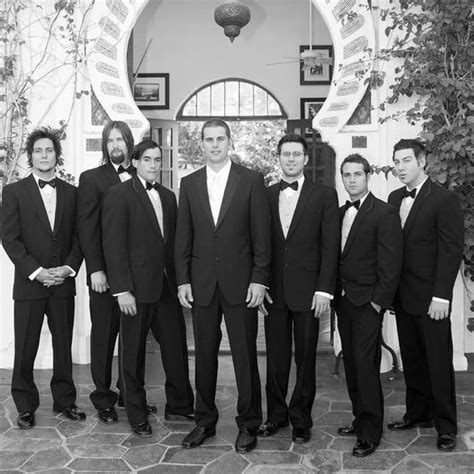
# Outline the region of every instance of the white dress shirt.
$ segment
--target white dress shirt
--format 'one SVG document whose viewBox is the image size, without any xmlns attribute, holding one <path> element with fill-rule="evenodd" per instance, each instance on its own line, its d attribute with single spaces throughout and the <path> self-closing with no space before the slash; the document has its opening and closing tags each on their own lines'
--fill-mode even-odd
<svg viewBox="0 0 474 474">
<path fill-rule="evenodd" d="M 354 206 L 349 207 L 344 214 L 341 231 L 341 251 L 343 251 L 349 234 L 354 221 L 357 215 L 358 211 Z M 360 201 L 359 210 L 362 205 L 368 195 L 368 191 L 361 199 L 360 197 Z"/>
<path fill-rule="evenodd" d="M 210 167 L 206 165 L 207 186 L 211 210 L 215 226 L 217 223 L 221 206 L 231 167 L 231 161 L 229 159 L 222 169 L 217 172 L 213 171 Z"/>
<path fill-rule="evenodd" d="M 126 172 L 118 173 L 118 168 L 121 166 L 123 166 L 123 164 L 116 164 L 111 161 L 110 162 L 114 168 L 118 175 L 121 182 L 127 181 L 128 180 L 132 177 L 130 173 Z"/>
</svg>

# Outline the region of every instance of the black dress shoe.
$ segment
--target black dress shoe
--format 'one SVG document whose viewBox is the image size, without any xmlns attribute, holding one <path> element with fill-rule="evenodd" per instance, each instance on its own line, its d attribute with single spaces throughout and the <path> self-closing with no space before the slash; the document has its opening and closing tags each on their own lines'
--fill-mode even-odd
<svg viewBox="0 0 474 474">
<path fill-rule="evenodd" d="M 375 452 L 376 449 L 379 444 L 378 442 L 372 442 L 360 440 L 357 440 L 352 452 L 353 456 L 360 457 L 365 457 Z"/>
<path fill-rule="evenodd" d="M 393 421 L 388 423 L 387 428 L 393 431 L 401 431 L 411 429 L 419 426 L 422 428 L 428 428 L 433 427 L 433 420 L 408 420 L 403 418 L 399 420 Z"/>
<path fill-rule="evenodd" d="M 86 416 L 84 412 L 80 411 L 76 405 L 72 405 L 63 409 L 55 410 L 54 409 L 55 413 L 61 413 L 67 418 L 73 421 L 82 421 L 86 419 Z"/>
<path fill-rule="evenodd" d="M 293 442 L 297 443 L 298 444 L 302 444 L 308 442 L 311 438 L 311 432 L 310 428 L 295 428 L 293 429 L 292 438 Z"/>
<path fill-rule="evenodd" d="M 170 421 L 187 422 L 191 422 L 195 420 L 195 416 L 193 412 L 185 415 L 176 414 L 168 413 L 170 412 L 165 412 L 165 420 Z"/>
<path fill-rule="evenodd" d="M 455 448 L 456 444 L 456 435 L 454 434 L 448 433 L 446 434 L 442 434 L 438 435 L 437 444 L 437 448 L 441 451 L 451 451 Z"/>
<path fill-rule="evenodd" d="M 342 436 L 348 436 L 355 435 L 355 429 L 352 423 L 351 425 L 346 425 L 338 428 L 337 431 L 338 434 Z"/>
<path fill-rule="evenodd" d="M 257 435 L 260 436 L 264 437 L 268 437 L 272 436 L 278 432 L 280 428 L 286 427 L 288 426 L 288 422 L 284 423 L 279 423 L 271 421 L 267 421 L 261 425 L 257 431 Z"/>
<path fill-rule="evenodd" d="M 106 408 L 103 408 L 98 410 L 98 415 L 100 420 L 105 423 L 108 424 L 117 423 L 118 421 L 118 416 L 116 411 L 114 407 L 110 407 Z"/>
<path fill-rule="evenodd" d="M 17 424 L 20 429 L 30 429 L 34 427 L 35 425 L 35 417 L 34 412 L 21 412 L 18 417 L 17 420 Z"/>
<path fill-rule="evenodd" d="M 152 430 L 150 425 L 148 421 L 143 421 L 141 422 L 131 423 L 131 427 L 133 432 L 134 433 L 138 436 L 144 438 L 151 437 L 152 433 Z"/>
<path fill-rule="evenodd" d="M 186 435 L 181 444 L 186 449 L 194 448 L 199 446 L 208 438 L 215 435 L 216 431 L 215 432 L 215 427 L 211 428 L 202 427 L 197 425 L 191 432 Z"/>
<path fill-rule="evenodd" d="M 235 444 L 235 448 L 236 452 L 241 453 L 245 453 L 249 452 L 255 448 L 257 444 L 257 439 L 256 432 L 257 430 L 244 427 L 239 429 L 239 433 L 236 440 Z"/>
</svg>

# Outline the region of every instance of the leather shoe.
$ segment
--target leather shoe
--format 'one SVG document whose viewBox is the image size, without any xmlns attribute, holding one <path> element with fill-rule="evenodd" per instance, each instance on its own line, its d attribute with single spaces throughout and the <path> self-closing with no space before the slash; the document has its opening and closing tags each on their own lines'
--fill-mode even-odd
<svg viewBox="0 0 474 474">
<path fill-rule="evenodd" d="M 186 449 L 194 448 L 199 446 L 208 438 L 215 435 L 216 431 L 215 432 L 215 427 L 209 428 L 204 427 L 200 426 L 196 426 L 191 432 L 186 435 L 181 444 Z"/>
<path fill-rule="evenodd" d="M 403 418 L 399 420 L 393 421 L 388 423 L 387 428 L 393 431 L 401 431 L 411 429 L 419 426 L 422 428 L 428 428 L 433 427 L 433 420 L 408 420 Z"/>
<path fill-rule="evenodd" d="M 338 428 L 337 431 L 338 434 L 342 436 L 348 436 L 355 435 L 355 429 L 352 423 L 351 425 L 346 425 Z"/>
<path fill-rule="evenodd" d="M 268 437 L 272 436 L 278 432 L 280 428 L 283 428 L 288 426 L 288 422 L 284 423 L 279 423 L 268 420 L 269 421 L 267 421 L 261 425 L 257 431 L 257 435 L 260 436 L 264 437 Z"/>
<path fill-rule="evenodd" d="M 167 412 L 165 412 L 165 420 L 170 421 L 186 422 L 190 422 L 195 420 L 195 416 L 193 412 L 190 413 L 185 415 L 178 414 L 174 414 Z"/>
<path fill-rule="evenodd" d="M 150 425 L 148 421 L 147 422 L 146 420 L 141 422 L 131 423 L 131 427 L 133 432 L 134 433 L 138 436 L 144 438 L 151 437 L 152 433 L 152 430 Z"/>
<path fill-rule="evenodd" d="M 235 443 L 235 448 L 236 452 L 241 453 L 245 453 L 249 452 L 255 448 L 257 444 L 257 440 L 256 431 L 258 430 L 241 427 Z"/>
<path fill-rule="evenodd" d="M 17 420 L 17 424 L 20 429 L 30 429 L 34 427 L 35 425 L 35 417 L 34 412 L 21 412 L 18 417 Z"/>
<path fill-rule="evenodd" d="M 84 412 L 80 411 L 78 407 L 75 405 L 71 405 L 71 406 L 61 409 L 57 410 L 53 410 L 57 413 L 63 414 L 65 417 L 73 421 L 82 421 L 86 419 L 86 416 Z"/>
<path fill-rule="evenodd" d="M 293 442 L 297 443 L 298 444 L 302 444 L 308 442 L 311 438 L 311 432 L 310 428 L 295 428 L 293 429 L 292 438 Z"/>
<path fill-rule="evenodd" d="M 360 457 L 365 457 L 375 452 L 376 449 L 379 444 L 378 442 L 372 442 L 360 440 L 357 440 L 352 452 L 353 456 Z"/>
<path fill-rule="evenodd" d="M 103 408 L 98 410 L 98 416 L 100 420 L 106 424 L 118 423 L 118 416 L 116 411 L 114 407 L 106 407 L 108 408 Z"/>
<path fill-rule="evenodd" d="M 446 434 L 442 434 L 438 435 L 437 444 L 437 448 L 441 451 L 451 451 L 455 448 L 456 444 L 456 434 L 447 433 Z"/>
</svg>

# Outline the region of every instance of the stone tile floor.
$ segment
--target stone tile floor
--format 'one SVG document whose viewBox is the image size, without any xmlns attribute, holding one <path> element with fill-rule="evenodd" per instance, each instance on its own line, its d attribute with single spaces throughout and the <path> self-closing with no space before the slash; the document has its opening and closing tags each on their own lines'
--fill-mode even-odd
<svg viewBox="0 0 474 474">
<path fill-rule="evenodd" d="M 351 412 L 343 377 L 333 375 L 334 355 L 318 355 L 317 370 L 317 396 L 313 413 L 314 424 L 311 441 L 303 446 L 291 443 L 291 428 L 282 429 L 274 438 L 259 439 L 257 449 L 246 455 L 235 454 L 233 446 L 237 432 L 234 420 L 236 395 L 231 359 L 229 355 L 221 355 L 217 399 L 220 416 L 216 436 L 208 440 L 202 447 L 192 450 L 185 450 L 180 447 L 181 438 L 194 426 L 189 423 L 168 423 L 163 418 L 164 405 L 163 372 L 157 350 L 151 350 L 147 359 L 148 401 L 158 406 L 158 413 L 150 418 L 154 436 L 145 440 L 131 434 L 123 410 L 119 411 L 119 424 L 105 425 L 98 421 L 96 413 L 87 398 L 92 388 L 89 366 L 74 366 L 74 373 L 78 391 L 78 404 L 89 415 L 84 422 L 75 423 L 54 415 L 49 390 L 50 370 L 35 371 L 36 380 L 41 392 L 41 405 L 37 412 L 37 425 L 33 430 L 21 431 L 16 427 L 16 411 L 10 393 L 11 370 L 0 370 L 0 472 L 45 472 L 49 473 L 94 472 L 200 473 L 303 473 L 318 472 L 465 473 L 474 473 L 474 373 L 457 373 L 459 434 L 457 448 L 453 453 L 439 453 L 436 448 L 436 435 L 434 429 L 417 429 L 402 433 L 395 433 L 385 430 L 381 444 L 374 455 L 361 459 L 351 456 L 354 439 L 337 436 L 337 427 L 351 421 Z M 400 417 L 404 410 L 404 386 L 402 377 L 382 374 L 386 409 L 386 421 Z M 260 355 L 259 362 L 263 381 L 265 372 L 265 357 Z M 194 359 L 190 356 L 191 373 Z"/>
</svg>

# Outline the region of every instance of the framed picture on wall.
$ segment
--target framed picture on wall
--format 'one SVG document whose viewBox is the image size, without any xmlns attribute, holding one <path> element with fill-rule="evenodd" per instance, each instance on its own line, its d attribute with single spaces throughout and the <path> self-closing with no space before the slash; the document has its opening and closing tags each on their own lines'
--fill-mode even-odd
<svg viewBox="0 0 474 474">
<path fill-rule="evenodd" d="M 322 97 L 317 98 L 300 98 L 300 113 L 302 119 L 313 119 L 319 111 L 323 105 L 326 98 Z"/>
<path fill-rule="evenodd" d="M 313 45 L 310 49 L 310 45 L 300 45 L 299 50 L 300 54 L 312 50 L 315 55 L 307 60 L 308 66 L 303 68 L 303 64 L 301 64 L 302 69 L 300 71 L 300 85 L 327 85 L 331 83 L 333 71 L 333 49 L 332 45 Z"/>
<path fill-rule="evenodd" d="M 141 109 L 169 109 L 169 73 L 144 73 L 137 75 L 133 88 L 133 93 L 136 104 Z"/>
</svg>

